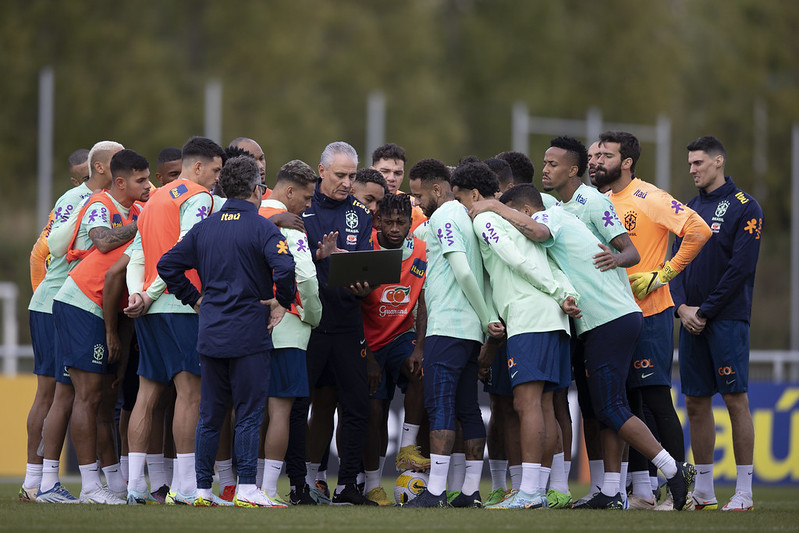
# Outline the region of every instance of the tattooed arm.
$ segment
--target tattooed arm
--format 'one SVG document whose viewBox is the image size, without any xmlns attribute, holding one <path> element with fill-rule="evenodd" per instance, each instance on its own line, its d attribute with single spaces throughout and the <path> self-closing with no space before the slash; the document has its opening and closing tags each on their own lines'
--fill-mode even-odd
<svg viewBox="0 0 799 533">
<path fill-rule="evenodd" d="M 135 220 L 133 222 L 116 228 L 100 227 L 93 228 L 88 231 L 88 235 L 95 247 L 102 253 L 106 253 L 118 247 L 127 243 L 136 236 L 137 228 L 137 224 Z"/>
</svg>

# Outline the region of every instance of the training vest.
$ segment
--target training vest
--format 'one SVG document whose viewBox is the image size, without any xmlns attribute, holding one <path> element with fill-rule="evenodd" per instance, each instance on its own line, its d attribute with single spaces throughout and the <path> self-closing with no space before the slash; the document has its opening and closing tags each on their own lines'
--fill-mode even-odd
<svg viewBox="0 0 799 533">
<path fill-rule="evenodd" d="M 273 207 L 260 206 L 259 209 L 259 214 L 267 219 L 277 214 L 287 212 L 287 209 L 281 209 Z M 295 300 L 287 311 L 299 317 L 300 315 L 296 305 L 302 306 L 299 290 L 296 290 L 295 296 Z M 268 190 L 270 196 L 272 191 Z M 275 288 L 273 286 L 273 293 L 275 292 Z M 262 198 L 266 198 L 265 194 Z M 296 287 L 296 280 L 295 285 Z"/>
<path fill-rule="evenodd" d="M 91 300 L 102 308 L 103 302 L 103 292 L 106 272 L 123 254 L 128 245 L 134 238 L 106 253 L 99 252 L 94 245 L 88 250 L 75 250 L 74 245 L 81 223 L 77 225 L 68 249 L 67 257 L 70 262 L 81 258 L 80 262 L 69 274 L 80 290 Z M 108 209 L 112 229 L 135 222 L 140 214 L 140 207 L 134 203 L 131 207 L 127 218 L 124 218 L 117 208 L 114 202 L 104 191 L 92 196 L 79 212 L 78 216 L 81 221 L 89 206 L 99 200 Z M 120 310 L 124 307 L 127 299 L 123 297 L 120 301 Z"/>
<path fill-rule="evenodd" d="M 400 282 L 396 284 L 385 284 L 378 287 L 362 300 L 362 314 L 365 338 L 370 349 L 374 351 L 384 347 L 401 334 L 414 328 L 414 310 L 424 284 L 427 269 L 426 242 L 414 237 L 412 254 L 402 261 Z M 373 242 L 374 250 L 381 250 L 376 237 Z M 404 246 L 408 245 L 407 240 Z"/>
<path fill-rule="evenodd" d="M 147 206 L 142 212 L 138 224 L 138 229 L 141 239 L 145 262 L 145 279 L 143 289 L 146 291 L 158 276 L 157 264 L 163 254 L 170 250 L 178 241 L 180 234 L 180 209 L 183 203 L 189 199 L 199 194 L 211 194 L 206 188 L 192 181 L 184 179 L 177 179 L 155 191 L 147 202 Z M 186 271 L 186 276 L 197 289 L 201 290 L 200 280 L 196 270 Z M 212 208 L 206 216 L 212 212 Z"/>
</svg>

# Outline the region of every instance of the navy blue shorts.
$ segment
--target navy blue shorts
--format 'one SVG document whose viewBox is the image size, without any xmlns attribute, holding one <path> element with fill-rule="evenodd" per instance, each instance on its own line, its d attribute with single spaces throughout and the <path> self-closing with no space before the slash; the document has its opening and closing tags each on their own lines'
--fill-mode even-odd
<svg viewBox="0 0 799 533">
<path fill-rule="evenodd" d="M 511 397 L 513 395 L 511 382 L 508 370 L 507 344 L 503 344 L 498 350 L 490 368 L 489 373 L 484 383 L 484 392 L 495 395 Z"/>
<path fill-rule="evenodd" d="M 465 441 L 485 437 L 485 430 L 477 397 L 478 358 L 481 344 L 475 341 L 435 335 L 426 337 L 424 349 L 423 368 L 423 381 L 425 406 L 430 422 L 430 430 L 456 430 L 455 417 L 461 422 Z"/>
<path fill-rule="evenodd" d="M 54 345 L 55 341 L 55 328 L 53 315 L 49 313 L 29 311 L 29 321 L 32 343 L 34 354 L 34 374 L 54 378 L 56 366 Z"/>
<path fill-rule="evenodd" d="M 577 392 L 578 402 L 583 419 L 591 420 L 596 418 L 591 400 L 586 374 L 584 346 L 584 342 L 582 337 L 577 337 L 573 332 L 570 343 L 571 349 L 573 376 Z"/>
<path fill-rule="evenodd" d="M 306 351 L 298 348 L 283 348 L 271 350 L 269 397 L 293 398 L 309 396 L 308 380 L 306 358 Z"/>
<path fill-rule="evenodd" d="M 672 379 L 672 369 L 674 346 L 673 336 L 674 323 L 673 308 L 668 308 L 660 313 L 643 318 L 644 326 L 629 371 L 627 385 L 630 389 L 651 386 L 666 386 L 671 387 Z"/>
<path fill-rule="evenodd" d="M 53 315 L 61 344 L 61 364 L 67 368 L 75 368 L 83 371 L 101 374 L 107 374 L 115 372 L 115 365 L 108 365 L 108 352 L 104 320 L 90 312 L 59 301 L 53 301 Z"/>
<path fill-rule="evenodd" d="M 510 337 L 507 342 L 508 362 L 508 371 L 512 386 L 535 381 L 545 381 L 544 392 L 569 387 L 571 376 L 569 342 L 568 333 L 561 331 L 523 333 Z"/>
<path fill-rule="evenodd" d="M 200 375 L 199 356 L 197 352 L 198 325 L 199 315 L 184 313 L 156 313 L 145 315 L 136 319 L 136 333 L 140 351 L 138 375 L 157 382 L 166 384 L 177 374 L 183 371 L 187 371 L 195 375 Z"/>
<path fill-rule="evenodd" d="M 407 389 L 408 380 L 401 372 L 402 366 L 414 350 L 416 342 L 416 332 L 408 331 L 398 336 L 384 347 L 374 352 L 375 359 L 382 369 L 382 379 L 375 394 L 370 397 L 374 399 L 392 400 L 395 387 L 399 387 L 404 395 Z"/>
<path fill-rule="evenodd" d="M 718 392 L 722 394 L 748 392 L 749 356 L 749 323 L 738 320 L 709 320 L 699 336 L 688 333 L 681 325 L 679 335 L 679 353 L 681 388 L 683 394 L 693 396 L 709 397 Z"/>
<path fill-rule="evenodd" d="M 626 315 L 587 331 L 581 336 L 583 343 L 587 381 L 594 413 L 602 426 L 618 431 L 625 422 L 633 416 L 627 399 L 625 384 L 630 365 L 643 325 L 643 319 L 640 311 Z"/>
</svg>

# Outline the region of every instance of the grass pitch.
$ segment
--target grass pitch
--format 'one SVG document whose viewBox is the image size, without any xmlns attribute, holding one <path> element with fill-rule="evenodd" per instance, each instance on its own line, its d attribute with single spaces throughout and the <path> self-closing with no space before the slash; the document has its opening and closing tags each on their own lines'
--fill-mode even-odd
<svg viewBox="0 0 799 533">
<path fill-rule="evenodd" d="M 148 506 L 53 505 L 21 503 L 17 499 L 19 480 L 0 481 L 0 531 L 90 532 L 127 531 L 147 532 L 166 531 L 318 531 L 516 531 L 671 531 L 799 531 L 799 488 L 775 488 L 755 487 L 755 510 L 751 512 L 704 511 L 700 512 L 604 511 L 541 510 L 537 511 L 495 511 L 476 509 L 424 509 L 328 507 L 272 509 L 199 508 Z M 734 489 L 729 486 L 718 486 L 716 490 L 722 506 Z M 573 494 L 578 497 L 588 491 L 586 487 L 572 484 Z M 79 483 L 65 483 L 76 496 L 79 492 Z M 485 482 L 480 493 L 487 495 L 491 486 Z M 386 479 L 383 487 L 390 490 L 392 480 Z"/>
</svg>

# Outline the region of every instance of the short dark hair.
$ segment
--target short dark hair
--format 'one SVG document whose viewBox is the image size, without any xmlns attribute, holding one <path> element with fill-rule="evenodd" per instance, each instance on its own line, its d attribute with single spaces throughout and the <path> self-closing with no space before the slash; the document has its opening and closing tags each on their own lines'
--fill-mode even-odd
<svg viewBox="0 0 799 533">
<path fill-rule="evenodd" d="M 300 160 L 292 160 L 282 165 L 277 174 L 276 184 L 286 181 L 299 186 L 305 186 L 316 183 L 318 177 L 314 170 L 307 164 Z"/>
<path fill-rule="evenodd" d="M 686 147 L 688 151 L 704 151 L 711 156 L 722 155 L 725 161 L 727 157 L 725 148 L 719 139 L 713 136 L 702 136 L 691 142 Z"/>
<path fill-rule="evenodd" d="M 88 161 L 89 151 L 90 150 L 83 148 L 76 150 L 69 155 L 67 161 L 70 168 L 86 163 Z"/>
<path fill-rule="evenodd" d="M 428 158 L 417 162 L 410 170 L 409 175 L 410 180 L 420 179 L 424 182 L 437 181 L 441 181 L 450 182 L 450 170 L 444 163 L 436 159 Z"/>
<path fill-rule="evenodd" d="M 493 198 L 494 194 L 499 191 L 499 184 L 495 173 L 484 163 L 479 162 L 469 162 L 458 166 L 452 174 L 450 181 L 451 185 L 466 190 L 477 189 L 481 196 L 488 198 Z"/>
<path fill-rule="evenodd" d="M 373 151 L 372 156 L 372 163 L 373 165 L 382 159 L 393 160 L 400 160 L 406 163 L 406 157 L 404 148 L 394 143 L 388 143 L 380 146 Z"/>
<path fill-rule="evenodd" d="M 389 191 L 387 182 L 383 175 L 377 170 L 370 168 L 365 168 L 357 171 L 355 176 L 354 183 L 364 184 L 370 183 L 374 183 L 382 186 L 386 195 Z"/>
<path fill-rule="evenodd" d="M 504 204 L 515 203 L 525 203 L 537 208 L 544 207 L 541 195 L 540 193 L 534 185 L 525 183 L 514 186 L 508 190 L 498 200 Z"/>
<path fill-rule="evenodd" d="M 407 217 L 410 221 L 412 218 L 412 207 L 410 197 L 408 194 L 387 193 L 378 204 L 378 212 L 385 216 L 391 213 L 395 212 L 402 216 Z"/>
<path fill-rule="evenodd" d="M 224 158 L 224 150 L 214 141 L 205 137 L 198 136 L 194 136 L 187 141 L 182 148 L 182 159 L 200 159 L 211 160 L 217 157 Z"/>
<path fill-rule="evenodd" d="M 520 152 L 512 151 L 506 151 L 497 155 L 496 157 L 505 161 L 510 165 L 512 171 L 514 184 L 529 183 L 533 182 L 535 172 L 533 163 L 528 156 Z"/>
<path fill-rule="evenodd" d="M 511 168 L 507 161 L 497 158 L 490 158 L 483 161 L 496 175 L 501 189 L 506 188 L 508 185 L 513 183 L 513 173 Z"/>
<path fill-rule="evenodd" d="M 222 156 L 223 164 L 228 160 L 234 157 L 241 156 L 250 157 L 254 159 L 254 154 L 250 153 L 250 152 L 236 146 L 231 145 L 223 149 L 224 156 Z"/>
<path fill-rule="evenodd" d="M 182 153 L 181 149 L 174 147 L 167 147 L 162 150 L 159 154 L 157 160 L 157 164 L 161 164 L 182 159 Z"/>
<path fill-rule="evenodd" d="M 260 183 L 260 173 L 258 167 L 254 158 L 247 156 L 237 156 L 228 160 L 221 170 L 219 177 L 219 185 L 227 198 L 233 198 L 246 199 L 250 197 L 256 185 Z"/>
<path fill-rule="evenodd" d="M 565 150 L 573 160 L 574 164 L 578 166 L 577 177 L 582 177 L 584 174 L 588 164 L 588 159 L 587 150 L 584 144 L 576 138 L 569 136 L 562 136 L 551 139 L 550 146 Z"/>
<path fill-rule="evenodd" d="M 473 155 L 467 155 L 463 157 L 462 157 L 458 164 L 458 166 L 463 165 L 469 163 L 480 162 L 481 160 L 477 156 Z"/>
<path fill-rule="evenodd" d="M 114 154 L 110 162 L 110 169 L 113 177 L 123 174 L 129 175 L 132 171 L 139 171 L 149 169 L 149 163 L 146 158 L 134 151 L 129 149 L 124 149 Z"/>
<path fill-rule="evenodd" d="M 622 161 L 628 158 L 632 158 L 632 164 L 630 170 L 633 175 L 635 174 L 635 166 L 641 154 L 641 148 L 638 140 L 632 133 L 621 131 L 605 131 L 599 135 L 600 145 L 608 142 L 620 144 L 620 154 Z"/>
</svg>

